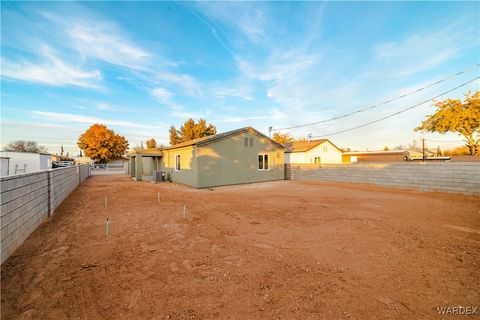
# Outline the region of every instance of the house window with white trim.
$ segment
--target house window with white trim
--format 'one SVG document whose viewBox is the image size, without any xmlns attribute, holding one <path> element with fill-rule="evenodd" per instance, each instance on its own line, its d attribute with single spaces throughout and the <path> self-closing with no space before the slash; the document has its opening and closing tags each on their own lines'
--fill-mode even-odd
<svg viewBox="0 0 480 320">
<path fill-rule="evenodd" d="M 180 171 L 181 169 L 180 161 L 181 161 L 180 155 L 175 155 L 175 171 Z"/>
<path fill-rule="evenodd" d="M 265 155 L 259 155 L 258 158 L 258 170 L 269 170 L 269 158 L 267 154 L 263 154 Z"/>
<path fill-rule="evenodd" d="M 315 157 L 314 160 L 314 164 L 320 164 L 321 162 L 321 157 Z"/>
</svg>

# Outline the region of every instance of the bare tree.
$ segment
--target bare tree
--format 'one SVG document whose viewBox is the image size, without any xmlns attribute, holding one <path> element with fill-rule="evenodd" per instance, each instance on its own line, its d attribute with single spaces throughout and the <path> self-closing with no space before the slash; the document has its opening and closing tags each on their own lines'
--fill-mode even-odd
<svg viewBox="0 0 480 320">
<path fill-rule="evenodd" d="M 11 143 L 10 143 L 6 146 L 6 150 L 9 151 L 25 152 L 32 153 L 45 153 L 48 151 L 46 147 L 38 145 L 37 141 L 18 140 Z"/>
</svg>

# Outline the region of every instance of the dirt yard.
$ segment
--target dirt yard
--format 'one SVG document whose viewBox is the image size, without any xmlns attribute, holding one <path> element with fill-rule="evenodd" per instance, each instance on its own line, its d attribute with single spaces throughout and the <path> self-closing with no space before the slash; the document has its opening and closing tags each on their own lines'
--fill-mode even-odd
<svg viewBox="0 0 480 320">
<path fill-rule="evenodd" d="M 133 182 L 128 177 L 96 177 L 89 179 L 68 198 L 48 221 L 36 230 L 24 244 L 2 265 L 1 284 L 1 319 L 418 319 L 423 318 L 438 319 L 437 306 L 480 306 L 480 198 L 438 193 L 425 193 L 369 186 L 314 182 L 282 181 L 199 190 L 168 183 Z M 106 237 L 105 219 L 110 219 L 108 240 Z M 104 195 L 108 195 L 108 209 L 103 209 Z M 186 204 L 185 220 L 182 212 Z M 160 204 L 156 201 L 160 191 Z"/>
</svg>

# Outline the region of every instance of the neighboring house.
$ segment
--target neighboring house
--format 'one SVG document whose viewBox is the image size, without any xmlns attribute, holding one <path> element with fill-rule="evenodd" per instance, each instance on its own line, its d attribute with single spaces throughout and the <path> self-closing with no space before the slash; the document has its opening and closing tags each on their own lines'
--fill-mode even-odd
<svg viewBox="0 0 480 320">
<path fill-rule="evenodd" d="M 95 162 L 92 159 L 86 156 L 81 156 L 83 157 L 72 157 L 73 161 L 74 159 L 75 164 L 92 164 Z"/>
<path fill-rule="evenodd" d="M 250 126 L 235 130 L 185 142 L 169 147 L 158 149 L 137 150 L 130 154 L 130 168 L 131 176 L 137 180 L 142 180 L 142 175 L 149 175 L 154 171 L 163 171 L 167 179 L 194 187 L 199 188 L 284 179 L 284 147 Z"/>
<path fill-rule="evenodd" d="M 122 168 L 128 165 L 129 159 L 125 157 L 116 157 L 111 159 L 106 163 L 110 166 L 108 167 L 117 168 Z"/>
<path fill-rule="evenodd" d="M 423 159 L 423 152 L 416 150 L 392 150 L 388 151 L 365 151 L 345 152 L 342 157 L 342 163 L 355 163 L 359 162 L 364 163 L 369 162 L 384 163 L 393 162 L 416 161 L 449 161 L 452 159 L 450 157 L 446 157 L 436 156 L 434 152 L 430 150 L 425 150 L 425 159 Z"/>
<path fill-rule="evenodd" d="M 8 176 L 9 174 L 9 159 L 11 158 L 5 157 L 0 157 L 0 161 L 1 165 L 0 170 L 0 176 Z"/>
<path fill-rule="evenodd" d="M 116 157 L 111 159 L 107 162 L 108 166 L 108 169 L 111 170 L 122 171 L 126 174 L 128 174 L 129 171 L 128 170 L 129 159 L 125 157 Z"/>
<path fill-rule="evenodd" d="M 23 173 L 29 173 L 47 169 L 50 169 L 52 166 L 51 155 L 44 153 L 33 153 L 10 151 L 0 151 L 0 156 L 2 159 L 2 175 L 13 175 Z M 4 166 L 6 166 L 4 158 L 8 158 L 8 170 L 5 170 Z"/>
<path fill-rule="evenodd" d="M 417 148 L 413 149 L 406 150 L 404 151 L 408 151 L 410 160 L 411 159 L 422 159 L 423 157 L 423 152 L 421 148 Z M 425 148 L 425 156 L 428 157 L 436 157 L 437 155 L 437 154 L 436 150 L 432 150 Z"/>
<path fill-rule="evenodd" d="M 409 151 L 403 150 L 392 150 L 390 151 L 362 151 L 348 152 L 344 152 L 342 156 L 342 162 L 345 163 L 368 162 L 401 162 L 406 161 L 410 154 Z"/>
<path fill-rule="evenodd" d="M 342 151 L 340 149 L 327 139 L 318 139 L 320 140 L 298 141 L 284 145 L 286 146 L 285 154 L 285 163 L 312 164 L 342 164 Z"/>
</svg>

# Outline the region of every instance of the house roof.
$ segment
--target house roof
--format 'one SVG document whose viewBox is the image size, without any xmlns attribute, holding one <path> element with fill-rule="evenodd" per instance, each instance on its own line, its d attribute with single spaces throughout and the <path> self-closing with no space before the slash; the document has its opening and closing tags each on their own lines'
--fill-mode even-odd
<svg viewBox="0 0 480 320">
<path fill-rule="evenodd" d="M 128 156 L 137 155 L 156 156 L 160 156 L 163 154 L 161 150 L 161 149 L 156 148 L 154 149 L 140 149 L 132 150 L 128 152 Z"/>
<path fill-rule="evenodd" d="M 284 149 L 284 146 L 278 143 L 260 132 L 252 127 L 248 126 L 250 127 L 245 127 L 234 130 L 229 131 L 214 135 L 200 138 L 187 141 L 168 147 L 162 148 L 162 150 L 167 150 L 180 148 L 190 146 L 200 146 L 215 142 L 244 132 L 250 132 L 255 134 L 263 138 L 267 139 L 273 144 L 282 149 Z"/>
<path fill-rule="evenodd" d="M 409 151 L 405 150 L 392 150 L 386 151 L 381 150 L 377 151 L 360 151 L 348 152 L 344 152 L 344 155 L 356 156 L 363 155 L 409 155 Z"/>
<path fill-rule="evenodd" d="M 324 143 L 324 142 L 328 142 L 331 144 L 340 151 L 342 152 L 342 150 L 337 147 L 337 146 L 327 139 L 316 139 L 318 140 L 302 141 L 296 141 L 292 143 L 285 144 L 286 150 L 285 152 L 290 153 L 301 152 L 305 152 L 310 150 Z"/>
</svg>

